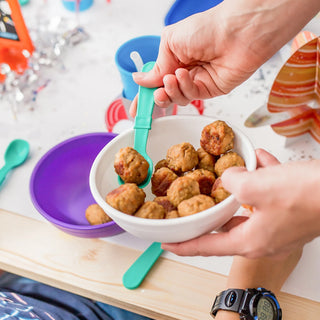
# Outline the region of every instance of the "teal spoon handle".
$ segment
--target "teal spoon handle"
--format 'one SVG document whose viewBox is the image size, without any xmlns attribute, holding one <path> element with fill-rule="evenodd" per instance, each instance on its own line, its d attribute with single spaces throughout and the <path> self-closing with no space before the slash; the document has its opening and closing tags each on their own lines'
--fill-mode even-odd
<svg viewBox="0 0 320 320">
<path fill-rule="evenodd" d="M 145 250 L 131 266 L 126 272 L 123 276 L 122 281 L 124 286 L 128 289 L 134 289 L 138 287 L 144 279 L 154 264 L 163 252 L 163 249 L 161 249 L 161 243 L 154 242 Z"/>
<path fill-rule="evenodd" d="M 6 165 L 4 165 L 0 170 L 0 187 L 1 185 L 4 181 L 6 177 L 6 176 L 8 173 L 12 168 Z"/>
<path fill-rule="evenodd" d="M 151 129 L 152 119 L 152 115 L 154 107 L 154 99 L 153 94 L 156 88 L 148 88 L 139 86 L 139 93 L 138 98 L 137 111 L 134 124 L 134 149 L 144 157 L 148 161 L 149 165 L 148 175 L 143 183 L 139 185 L 140 189 L 146 187 L 150 182 L 153 170 L 153 163 L 151 159 L 148 155 L 146 151 L 149 130 Z M 142 68 L 142 72 L 146 72 L 151 71 L 155 64 L 156 63 L 152 61 L 145 64 Z M 120 185 L 124 183 L 118 175 L 118 181 Z"/>
<path fill-rule="evenodd" d="M 139 89 L 137 112 L 135 119 L 134 126 L 135 134 L 134 145 L 134 149 L 138 151 L 139 153 L 144 154 L 146 153 L 146 148 L 148 135 L 148 131 L 151 129 L 152 119 L 152 115 L 154 107 L 154 99 L 153 94 L 156 88 L 148 88 L 140 86 Z M 154 66 L 155 62 L 152 61 L 145 64 L 142 69 L 142 72 L 147 72 L 151 70 Z"/>
</svg>

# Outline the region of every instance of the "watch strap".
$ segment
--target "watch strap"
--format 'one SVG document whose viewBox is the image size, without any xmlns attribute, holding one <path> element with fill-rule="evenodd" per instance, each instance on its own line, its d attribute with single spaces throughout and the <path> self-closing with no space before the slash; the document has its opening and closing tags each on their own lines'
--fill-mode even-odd
<svg viewBox="0 0 320 320">
<path fill-rule="evenodd" d="M 223 310 L 232 311 L 238 313 L 240 309 L 243 297 L 245 293 L 245 290 L 241 289 L 230 289 L 223 291 L 218 295 L 217 295 L 211 310 L 211 314 L 215 317 L 219 310 Z"/>
</svg>

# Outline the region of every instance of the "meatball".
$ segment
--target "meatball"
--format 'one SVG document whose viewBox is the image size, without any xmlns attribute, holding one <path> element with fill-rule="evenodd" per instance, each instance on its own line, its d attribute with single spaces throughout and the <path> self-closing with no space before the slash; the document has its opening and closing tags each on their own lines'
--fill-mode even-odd
<svg viewBox="0 0 320 320">
<path fill-rule="evenodd" d="M 211 195 L 211 197 L 216 201 L 214 202 L 219 203 L 224 200 L 231 195 L 230 194 L 222 185 L 222 182 L 220 177 L 218 178 L 217 178 L 212 188 Z"/>
<path fill-rule="evenodd" d="M 245 163 L 242 157 L 235 152 L 231 151 L 227 153 L 222 155 L 221 156 L 216 162 L 215 167 L 215 172 L 218 177 L 220 177 L 225 170 L 230 167 L 235 166 L 241 166 L 239 167 L 245 166 Z"/>
<path fill-rule="evenodd" d="M 88 222 L 92 225 L 97 225 L 105 223 L 112 221 L 112 220 L 103 210 L 98 204 L 93 204 L 89 206 L 88 207 L 85 212 L 85 216 Z"/>
<path fill-rule="evenodd" d="M 232 128 L 227 125 L 224 121 L 218 120 L 204 127 L 201 134 L 200 144 L 203 149 L 207 152 L 213 155 L 220 155 L 230 150 L 234 147 L 234 134 Z"/>
<path fill-rule="evenodd" d="M 158 161 L 155 166 L 154 168 L 154 172 L 163 167 L 168 167 L 168 165 L 166 159 L 161 159 L 163 160 Z"/>
<path fill-rule="evenodd" d="M 164 218 L 166 213 L 164 207 L 159 204 L 155 202 L 151 201 L 146 201 L 135 214 L 134 216 L 142 218 L 153 219 L 162 219 Z"/>
<path fill-rule="evenodd" d="M 197 169 L 193 171 L 186 174 L 186 177 L 189 177 L 195 180 L 199 183 L 200 193 L 203 194 L 210 195 L 212 187 L 215 181 L 215 174 L 210 171 L 203 169 Z"/>
<path fill-rule="evenodd" d="M 180 217 L 188 216 L 202 211 L 207 209 L 215 205 L 215 201 L 210 197 L 206 195 L 196 195 L 189 199 L 182 201 L 178 206 L 178 213 Z"/>
<path fill-rule="evenodd" d="M 133 183 L 140 184 L 146 179 L 148 174 L 149 164 L 141 154 L 140 154 L 134 149 L 130 147 L 126 147 L 121 149 L 115 156 L 114 167 L 116 172 L 122 179 L 126 183 Z"/>
<path fill-rule="evenodd" d="M 151 190 L 154 195 L 159 196 L 164 196 L 167 194 L 167 190 L 173 181 L 177 179 L 178 177 L 173 171 L 168 168 L 164 167 L 159 169 L 155 172 L 154 173 L 151 178 Z"/>
<path fill-rule="evenodd" d="M 198 169 L 204 169 L 209 171 L 214 172 L 214 167 L 216 160 L 215 156 L 212 155 L 207 152 L 202 148 L 197 149 L 197 150 L 199 161 L 198 165 L 195 167 Z"/>
<path fill-rule="evenodd" d="M 167 213 L 171 211 L 176 210 L 176 208 L 169 200 L 167 196 L 158 196 L 160 197 L 156 197 L 153 201 L 163 206 L 165 210 Z"/>
<path fill-rule="evenodd" d="M 130 215 L 134 214 L 137 210 L 144 202 L 146 196 L 145 192 L 141 189 L 134 183 L 126 183 L 111 191 L 106 197 L 106 201 L 109 205 L 118 210 L 122 212 Z"/>
<path fill-rule="evenodd" d="M 192 170 L 198 163 L 199 159 L 198 158 L 198 153 L 190 143 L 186 142 L 172 146 L 167 150 L 166 159 L 169 168 L 178 174 Z"/>
<path fill-rule="evenodd" d="M 172 182 L 172 183 L 167 191 L 167 195 L 169 200 L 174 206 L 178 206 L 178 204 L 182 201 L 190 198 L 196 195 L 200 194 L 200 190 L 198 182 L 193 179 L 192 179 L 188 177 L 184 176 L 178 178 Z"/>
<path fill-rule="evenodd" d="M 177 210 L 174 210 L 167 212 L 165 218 L 166 219 L 178 218 L 179 216 L 179 215 Z"/>
</svg>

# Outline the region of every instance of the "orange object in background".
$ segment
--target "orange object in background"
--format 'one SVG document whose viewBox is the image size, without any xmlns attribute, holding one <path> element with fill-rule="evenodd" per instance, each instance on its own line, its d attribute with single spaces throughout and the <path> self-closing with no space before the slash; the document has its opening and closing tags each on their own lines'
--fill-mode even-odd
<svg viewBox="0 0 320 320">
<path fill-rule="evenodd" d="M 250 214 L 254 212 L 254 207 L 250 205 L 246 204 L 245 204 L 240 205 L 250 213 Z"/>
<path fill-rule="evenodd" d="M 267 108 L 270 113 L 287 112 L 292 116 L 288 119 L 277 123 L 272 124 L 271 127 L 276 133 L 286 137 L 294 137 L 308 133 L 320 144 L 320 38 L 308 31 L 303 31 L 296 36 L 292 43 L 291 49 L 293 53 L 281 69 L 274 82 L 269 95 Z"/>
<path fill-rule="evenodd" d="M 9 65 L 11 69 L 19 73 L 23 73 L 26 68 L 28 68 L 28 55 L 32 54 L 34 50 L 33 44 L 23 18 L 20 6 L 18 0 L 0 0 L 0 64 L 5 63 Z M 5 81 L 5 75 L 0 74 L 0 82 Z"/>
<path fill-rule="evenodd" d="M 293 53 L 301 47 L 310 41 L 317 37 L 315 34 L 309 31 L 302 31 L 293 39 L 291 47 L 291 52 Z"/>
</svg>

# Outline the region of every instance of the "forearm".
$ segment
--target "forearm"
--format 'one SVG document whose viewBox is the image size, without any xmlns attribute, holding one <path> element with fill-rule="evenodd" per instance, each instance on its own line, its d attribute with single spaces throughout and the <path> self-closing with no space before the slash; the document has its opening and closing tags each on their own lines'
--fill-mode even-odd
<svg viewBox="0 0 320 320">
<path fill-rule="evenodd" d="M 228 279 L 228 287 L 243 288 L 243 289 L 253 287 L 253 288 L 264 287 L 272 291 L 276 294 L 278 293 L 287 278 L 293 270 L 301 257 L 302 250 L 298 249 L 284 259 L 276 258 L 271 258 L 249 259 L 237 256 L 234 259 Z"/>
<path fill-rule="evenodd" d="M 235 257 L 228 277 L 227 288 L 237 288 L 242 289 L 263 287 L 271 291 L 276 294 L 279 292 L 282 286 L 297 264 L 301 256 L 302 250 L 296 250 L 290 255 L 282 259 L 267 258 L 255 259 L 249 259 L 237 256 Z M 216 320 L 240 320 L 239 315 L 233 312 L 223 311 L 219 311 L 216 317 Z"/>
<path fill-rule="evenodd" d="M 305 1 L 297 0 L 240 0 L 236 1 L 232 0 L 224 0 L 219 9 L 221 30 L 228 33 L 224 38 L 237 37 L 242 43 L 239 45 L 247 45 L 248 49 L 256 54 L 256 58 L 260 64 L 268 59 L 286 43 L 292 39 L 320 10 L 320 0 L 314 0 Z"/>
</svg>

